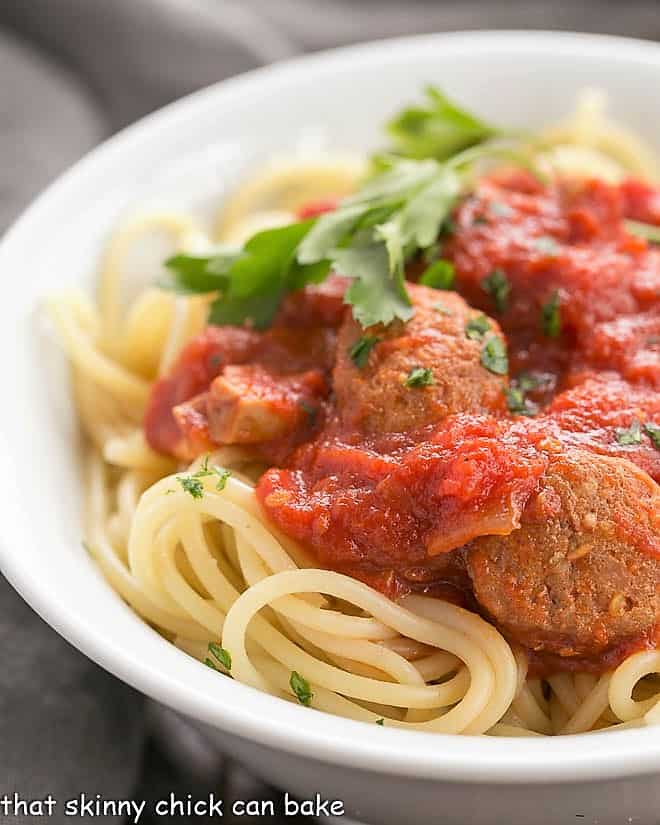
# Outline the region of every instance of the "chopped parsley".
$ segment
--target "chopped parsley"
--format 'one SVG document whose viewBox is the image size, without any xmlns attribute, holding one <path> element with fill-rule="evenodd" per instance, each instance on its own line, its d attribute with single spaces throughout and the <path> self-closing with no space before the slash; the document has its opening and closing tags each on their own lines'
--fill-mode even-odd
<svg viewBox="0 0 660 825">
<path fill-rule="evenodd" d="M 644 426 L 644 430 L 651 440 L 652 443 L 655 448 L 660 450 L 660 425 L 648 422 Z"/>
<path fill-rule="evenodd" d="M 534 241 L 535 248 L 544 255 L 551 257 L 557 256 L 559 251 L 559 244 L 552 236 L 541 236 Z"/>
<path fill-rule="evenodd" d="M 660 244 L 660 226 L 654 225 L 632 220 L 626 220 L 624 222 L 627 229 L 630 233 L 646 240 L 650 243 Z"/>
<path fill-rule="evenodd" d="M 308 681 L 294 670 L 291 674 L 289 685 L 300 703 L 306 706 L 310 706 L 314 694 L 312 692 Z"/>
<path fill-rule="evenodd" d="M 505 312 L 508 306 L 508 300 L 511 289 L 510 282 L 504 273 L 499 269 L 494 269 L 487 277 L 482 280 L 482 287 L 493 299 L 496 308 L 499 313 Z"/>
<path fill-rule="evenodd" d="M 615 433 L 616 440 L 620 445 L 625 446 L 633 445 L 641 443 L 642 438 L 641 433 L 641 426 L 639 421 L 635 418 L 629 428 L 616 428 Z"/>
<path fill-rule="evenodd" d="M 453 316 L 453 311 L 441 303 L 438 303 L 433 306 L 433 309 L 443 315 L 448 316 Z"/>
<path fill-rule="evenodd" d="M 493 327 L 487 317 L 482 313 L 475 316 L 468 321 L 465 327 L 465 334 L 468 339 L 477 341 L 481 341 L 486 333 Z"/>
<path fill-rule="evenodd" d="M 384 718 L 381 718 L 376 720 L 376 724 L 380 726 L 384 726 Z"/>
<path fill-rule="evenodd" d="M 543 379 L 532 373 L 523 372 L 518 374 L 515 380 L 515 384 L 524 393 L 531 391 L 540 387 L 544 383 Z"/>
<path fill-rule="evenodd" d="M 362 369 L 367 364 L 370 352 L 382 339 L 376 336 L 364 335 L 354 344 L 348 350 L 349 356 L 358 369 Z"/>
<path fill-rule="evenodd" d="M 215 466 L 216 465 L 209 467 L 209 455 L 206 455 L 200 469 L 195 472 L 192 476 L 193 479 L 198 479 L 215 475 L 218 479 L 216 485 L 216 490 L 221 491 L 225 489 L 227 481 L 231 475 L 231 471 L 221 467 Z"/>
<path fill-rule="evenodd" d="M 415 388 L 421 388 L 434 385 L 435 381 L 432 370 L 428 368 L 416 367 L 411 370 L 404 383 L 406 387 Z"/>
<path fill-rule="evenodd" d="M 507 407 L 510 412 L 515 415 L 529 416 L 533 416 L 538 412 L 538 408 L 533 402 L 526 398 L 524 390 L 519 386 L 511 385 L 506 391 L 506 397 Z"/>
<path fill-rule="evenodd" d="M 227 481 L 231 475 L 231 471 L 223 468 L 214 468 L 214 471 L 218 477 L 216 484 L 216 490 L 221 491 L 225 489 Z"/>
<path fill-rule="evenodd" d="M 490 212 L 496 216 L 501 217 L 507 217 L 512 215 L 513 211 L 511 207 L 507 204 L 497 201 L 492 201 L 489 205 Z"/>
<path fill-rule="evenodd" d="M 546 337 L 557 338 L 561 332 L 561 321 L 559 292 L 556 289 L 552 296 L 541 308 L 541 326 L 543 333 Z"/>
<path fill-rule="evenodd" d="M 213 466 L 209 467 L 209 457 L 207 454 L 199 470 L 189 475 L 175 477 L 185 492 L 189 493 L 193 498 L 198 499 L 203 497 L 204 489 L 202 478 L 217 475 L 216 490 L 221 491 L 225 489 L 227 481 L 231 475 L 231 471 L 217 466 Z"/>
<path fill-rule="evenodd" d="M 185 492 L 189 493 L 193 498 L 198 499 L 202 498 L 204 493 L 204 489 L 202 481 L 200 479 L 193 476 L 177 476 L 176 478 Z"/>
<path fill-rule="evenodd" d="M 232 658 L 230 653 L 219 644 L 211 642 L 208 646 L 208 651 L 211 656 L 220 663 L 224 669 L 231 672 L 232 664 Z M 215 667 L 211 659 L 207 659 L 207 663 L 211 661 L 212 666 Z"/>
<path fill-rule="evenodd" d="M 508 360 L 506 346 L 502 339 L 495 335 L 491 334 L 485 340 L 482 347 L 480 359 L 482 365 L 489 371 L 498 375 L 505 375 L 508 371 Z"/>
<path fill-rule="evenodd" d="M 419 283 L 426 286 L 441 290 L 452 290 L 455 279 L 455 270 L 453 264 L 449 261 L 441 259 L 431 264 L 425 271 L 419 279 Z"/>
</svg>

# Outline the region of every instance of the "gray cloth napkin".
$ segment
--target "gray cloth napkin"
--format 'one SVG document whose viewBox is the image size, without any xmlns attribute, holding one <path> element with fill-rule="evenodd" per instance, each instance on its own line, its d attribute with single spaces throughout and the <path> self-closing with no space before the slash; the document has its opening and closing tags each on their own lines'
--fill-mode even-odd
<svg viewBox="0 0 660 825">
<path fill-rule="evenodd" d="M 0 1 L 0 70 L 0 232 L 44 185 L 98 141 L 125 124 L 183 94 L 236 73 L 302 52 L 366 39 L 428 31 L 485 28 L 554 28 L 605 32 L 660 39 L 660 17 L 657 0 L 600 0 L 537 2 L 530 0 L 351 0 L 18 0 Z M 36 617 L 4 581 L 0 581 L 0 639 L 3 656 L 0 683 L 0 822 L 31 823 L 40 819 L 2 814 L 2 796 L 16 792 L 25 800 L 52 795 L 61 801 L 84 793 L 111 798 L 153 798 L 173 790 L 196 793 L 221 786 L 226 796 L 267 794 L 207 745 L 200 733 L 171 712 L 146 707 L 142 698 L 83 658 Z M 136 789 L 147 729 L 152 731 L 142 785 Z M 69 823 L 61 811 L 47 821 Z"/>
</svg>

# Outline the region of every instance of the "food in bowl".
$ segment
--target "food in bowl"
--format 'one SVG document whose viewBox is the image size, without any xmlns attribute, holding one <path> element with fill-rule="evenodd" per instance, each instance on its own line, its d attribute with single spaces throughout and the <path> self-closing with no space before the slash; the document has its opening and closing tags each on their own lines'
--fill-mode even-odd
<svg viewBox="0 0 660 825">
<path fill-rule="evenodd" d="M 221 673 L 303 705 L 374 724 L 447 733 L 531 736 L 650 724 L 660 720 L 657 637 L 660 572 L 660 249 L 660 190 L 654 188 L 655 160 L 639 140 L 606 120 L 598 94 L 587 93 L 573 118 L 537 136 L 491 127 L 432 88 L 426 103 L 407 108 L 389 123 L 390 146 L 367 161 L 341 157 L 296 161 L 260 172 L 227 203 L 213 238 L 186 215 L 156 212 L 120 228 L 107 251 L 96 305 L 78 293 L 55 298 L 50 309 L 72 365 L 72 387 L 88 441 L 86 544 L 119 595 L 167 639 Z M 123 264 L 134 245 L 156 230 L 171 233 L 176 247 L 159 281 L 122 307 Z"/>
</svg>

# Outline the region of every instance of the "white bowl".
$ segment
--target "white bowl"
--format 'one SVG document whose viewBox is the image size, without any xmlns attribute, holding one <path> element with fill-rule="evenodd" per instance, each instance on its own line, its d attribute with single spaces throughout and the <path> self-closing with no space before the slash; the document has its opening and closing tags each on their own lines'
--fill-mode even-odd
<svg viewBox="0 0 660 825">
<path fill-rule="evenodd" d="M 609 91 L 614 115 L 660 146 L 660 46 L 629 40 L 568 34 L 491 32 L 441 35 L 374 43 L 310 57 L 258 71 L 200 92 L 140 122 L 93 152 L 53 185 L 10 230 L 0 247 L 4 299 L 0 304 L 0 367 L 5 395 L 0 410 L 1 559 L 4 573 L 41 616 L 89 657 L 139 690 L 208 725 L 224 745 L 269 781 L 306 798 L 316 793 L 346 802 L 348 812 L 371 822 L 516 823 L 567 823 L 577 816 L 598 823 L 657 823 L 660 732 L 646 729 L 550 739 L 509 739 L 441 736 L 373 727 L 291 705 L 211 672 L 170 645 L 137 618 L 104 581 L 80 545 L 77 430 L 68 392 L 65 367 L 51 340 L 39 330 L 39 299 L 69 284 L 90 283 L 104 238 L 126 208 L 157 202 L 208 212 L 221 201 L 223 190 L 258 159 L 292 147 L 303 132 L 325 131 L 333 147 L 362 149 L 379 145 L 381 122 L 404 102 L 417 98 L 424 83 L 433 82 L 482 115 L 503 125 L 534 126 L 565 115 L 580 87 L 598 85 Z"/>
</svg>

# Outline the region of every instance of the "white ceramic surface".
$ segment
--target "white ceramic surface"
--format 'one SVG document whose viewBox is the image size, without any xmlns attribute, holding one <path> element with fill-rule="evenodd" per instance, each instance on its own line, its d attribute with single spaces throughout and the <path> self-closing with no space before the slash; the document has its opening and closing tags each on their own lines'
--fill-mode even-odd
<svg viewBox="0 0 660 825">
<path fill-rule="evenodd" d="M 373 823 L 564 823 L 576 821 L 655 825 L 660 797 L 660 732 L 648 729 L 545 740 L 434 736 L 366 726 L 286 703 L 219 676 L 179 652 L 138 620 L 105 583 L 80 545 L 77 431 L 68 395 L 65 365 L 39 319 L 40 298 L 70 284 L 90 283 L 104 237 L 125 210 L 154 203 L 186 207 L 206 215 L 221 202 L 224 191 L 257 159 L 291 148 L 302 133 L 321 131 L 339 148 L 367 148 L 380 144 L 379 124 L 403 103 L 417 97 L 424 83 L 433 82 L 490 120 L 514 126 L 535 126 L 564 114 L 579 87 L 597 85 L 609 90 L 614 114 L 660 147 L 660 46 L 642 42 L 564 34 L 498 32 L 439 35 L 358 46 L 264 69 L 201 92 L 138 123 L 89 155 L 47 191 L 11 229 L 0 246 L 0 263 L 5 299 L 0 305 L 0 373 L 3 377 L 3 402 L 0 406 L 0 559 L 10 581 L 48 622 L 95 661 L 149 695 L 198 720 L 266 778 L 305 797 L 317 792 L 346 801 L 349 811 Z"/>
</svg>

